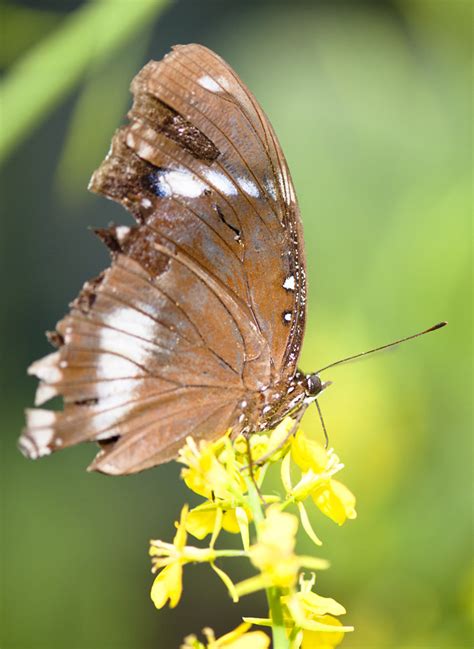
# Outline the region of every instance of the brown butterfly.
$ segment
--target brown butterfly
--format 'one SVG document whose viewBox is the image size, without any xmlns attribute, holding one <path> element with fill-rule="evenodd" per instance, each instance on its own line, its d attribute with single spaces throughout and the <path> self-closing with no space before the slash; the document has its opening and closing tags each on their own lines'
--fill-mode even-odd
<svg viewBox="0 0 474 649">
<path fill-rule="evenodd" d="M 27 425 L 19 442 L 22 452 L 32 459 L 84 441 L 96 441 L 102 447 L 89 468 L 110 474 L 133 473 L 173 459 L 187 436 L 211 441 L 231 428 L 234 434 L 272 428 L 289 413 L 301 413 L 325 386 L 317 374 L 305 374 L 297 369 L 305 324 L 306 286 L 302 225 L 289 170 L 273 129 L 253 95 L 234 72 L 221 58 L 201 45 L 176 46 L 161 62 L 150 61 L 131 82 L 134 102 L 128 116 L 131 121 L 115 133 L 109 155 L 91 178 L 90 189 L 123 204 L 134 216 L 137 226 L 114 226 L 96 231 L 112 252 L 111 266 L 84 286 L 68 314 L 48 337 L 58 350 L 33 364 L 28 371 L 41 379 L 35 398 L 37 406 L 60 394 L 64 400 L 63 412 L 35 408 L 27 411 Z"/>
</svg>

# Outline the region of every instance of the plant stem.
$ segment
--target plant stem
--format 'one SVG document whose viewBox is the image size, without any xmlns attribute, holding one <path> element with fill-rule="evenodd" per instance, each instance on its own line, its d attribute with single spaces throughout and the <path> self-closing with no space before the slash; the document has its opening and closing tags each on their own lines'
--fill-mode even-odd
<svg viewBox="0 0 474 649">
<path fill-rule="evenodd" d="M 274 587 L 265 589 L 272 623 L 272 629 L 273 649 L 288 649 L 289 645 L 288 639 L 286 633 L 281 602 L 281 594 L 280 589 Z M 264 516 L 259 495 L 251 478 L 245 478 L 248 490 L 249 500 L 249 504 L 254 520 L 257 537 L 259 537 L 259 526 L 264 520 Z"/>
<path fill-rule="evenodd" d="M 248 555 L 247 551 L 243 550 L 214 550 L 216 558 L 229 557 L 248 557 Z"/>
<path fill-rule="evenodd" d="M 83 3 L 80 8 L 68 15 L 52 34 L 46 37 L 24 55 L 9 71 L 2 83 L 1 96 L 3 123 L 8 125 L 1 134 L 0 147 L 0 159 L 4 159 L 23 138 L 79 83 L 88 67 L 94 62 L 102 61 L 109 57 L 134 34 L 155 19 L 168 4 L 170 0 L 142 0 L 138 2 L 117 2 L 113 0 L 99 0 L 95 2 Z"/>
</svg>

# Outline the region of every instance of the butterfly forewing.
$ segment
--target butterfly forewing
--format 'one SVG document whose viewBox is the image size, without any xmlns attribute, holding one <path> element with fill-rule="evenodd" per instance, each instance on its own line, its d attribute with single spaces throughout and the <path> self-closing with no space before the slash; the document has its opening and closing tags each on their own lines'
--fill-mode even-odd
<svg viewBox="0 0 474 649">
<path fill-rule="evenodd" d="M 187 436 L 211 439 L 231 428 L 238 431 L 241 401 L 273 385 L 290 380 L 295 371 L 303 332 L 305 312 L 305 282 L 301 224 L 289 172 L 273 130 L 253 96 L 221 58 L 200 45 L 177 46 L 163 61 L 147 63 L 131 84 L 134 97 L 129 124 L 115 132 L 110 153 L 91 180 L 91 189 L 121 202 L 135 216 L 137 227 L 115 226 L 97 231 L 113 253 L 111 267 L 95 280 L 87 283 L 53 336 L 59 350 L 32 365 L 29 371 L 41 379 L 37 394 L 37 406 L 58 394 L 64 397 L 64 411 L 30 410 L 20 446 L 32 458 L 85 440 L 99 441 L 103 448 L 91 466 L 107 473 L 131 473 L 173 458 Z"/>
</svg>

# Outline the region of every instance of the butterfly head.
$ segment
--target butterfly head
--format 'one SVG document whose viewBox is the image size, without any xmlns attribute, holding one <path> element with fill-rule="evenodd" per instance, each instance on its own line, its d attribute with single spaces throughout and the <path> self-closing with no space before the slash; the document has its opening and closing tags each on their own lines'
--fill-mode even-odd
<svg viewBox="0 0 474 649">
<path fill-rule="evenodd" d="M 316 397 L 326 388 L 333 382 L 329 381 L 323 381 L 317 373 L 307 374 L 305 378 L 305 388 L 306 396 L 312 398 Z"/>
</svg>

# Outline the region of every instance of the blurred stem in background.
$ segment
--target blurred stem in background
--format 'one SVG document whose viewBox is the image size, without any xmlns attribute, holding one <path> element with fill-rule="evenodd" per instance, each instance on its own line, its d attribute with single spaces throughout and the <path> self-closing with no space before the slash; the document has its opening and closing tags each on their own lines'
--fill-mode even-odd
<svg viewBox="0 0 474 649">
<path fill-rule="evenodd" d="M 98 0 L 86 4 L 67 17 L 57 29 L 15 63 L 2 84 L 0 95 L 1 117 L 4 126 L 0 142 L 0 163 L 20 143 L 25 139 L 43 117 L 62 100 L 67 93 L 75 86 L 92 63 L 98 64 L 117 49 L 159 14 L 169 4 L 169 0 L 141 0 L 134 2 L 121 2 L 117 0 Z M 11 33 L 8 38 L 16 38 Z"/>
<path fill-rule="evenodd" d="M 73 203 L 77 205 L 87 200 L 87 194 L 84 190 L 88 183 L 92 170 L 97 167 L 105 155 L 110 145 L 110 138 L 113 131 L 122 121 L 130 102 L 129 83 L 141 66 L 147 49 L 151 41 L 152 32 L 151 25 L 143 28 L 129 40 L 128 46 L 120 49 L 114 55 L 112 60 L 93 61 L 86 73 L 83 85 L 75 102 L 57 165 L 55 177 L 55 189 L 62 204 Z"/>
</svg>

